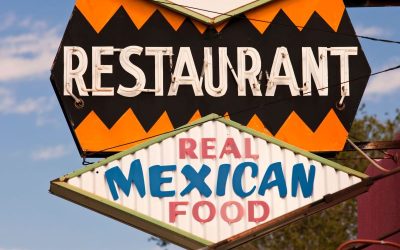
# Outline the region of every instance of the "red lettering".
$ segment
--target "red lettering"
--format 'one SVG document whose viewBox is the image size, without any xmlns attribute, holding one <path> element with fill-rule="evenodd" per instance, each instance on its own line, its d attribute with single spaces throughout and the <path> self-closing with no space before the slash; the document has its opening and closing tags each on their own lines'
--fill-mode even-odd
<svg viewBox="0 0 400 250">
<path fill-rule="evenodd" d="M 230 224 L 238 222 L 245 218 L 245 212 L 247 211 L 247 221 L 250 222 L 261 223 L 266 221 L 270 214 L 270 207 L 266 202 L 257 200 L 255 201 L 247 201 L 247 209 L 245 205 L 240 202 L 236 201 L 228 201 L 223 203 L 221 207 L 217 206 L 210 201 L 204 200 L 203 201 L 199 201 L 194 204 L 191 212 L 194 219 L 198 222 L 203 223 L 207 223 L 215 219 L 215 217 L 220 215 L 222 220 Z M 187 210 L 186 206 L 188 206 L 189 202 L 184 201 L 182 202 L 169 202 L 169 223 L 175 223 L 179 215 L 187 215 Z M 179 206 L 185 206 L 185 209 L 179 210 Z M 217 209 L 219 210 L 217 216 Z M 204 211 L 203 213 L 200 211 Z"/>
<path fill-rule="evenodd" d="M 182 138 L 180 139 L 179 140 L 179 158 L 182 159 L 186 159 L 186 155 L 187 156 L 192 159 L 196 159 L 198 158 L 194 151 L 196 147 L 196 142 L 194 139 L 188 138 Z"/>
<path fill-rule="evenodd" d="M 202 138 L 201 140 L 202 158 L 205 159 L 215 159 L 216 157 L 216 155 L 214 154 L 209 154 L 209 150 L 211 150 L 215 149 L 215 146 L 216 138 Z M 210 144 L 211 143 L 213 144 Z"/>
<path fill-rule="evenodd" d="M 262 201 L 248 201 L 248 218 L 249 222 L 254 222 L 258 223 L 264 221 L 268 218 L 270 210 L 268 205 L 266 202 Z M 255 206 L 261 206 L 263 211 L 261 216 L 256 218 L 255 215 Z"/>
<path fill-rule="evenodd" d="M 245 142 L 244 140 L 245 146 L 245 158 L 252 158 L 252 159 L 256 160 L 260 157 L 259 156 L 258 154 L 252 154 L 251 149 L 251 138 L 245 138 Z"/>
<path fill-rule="evenodd" d="M 186 202 L 170 202 L 169 205 L 169 222 L 171 223 L 175 223 L 176 217 L 179 215 L 184 215 L 187 213 L 184 211 L 178 211 L 176 210 L 178 206 L 183 205 L 187 205 L 190 203 Z"/>
<path fill-rule="evenodd" d="M 238 202 L 234 201 L 231 201 L 224 203 L 221 208 L 221 216 L 223 220 L 229 223 L 234 223 L 240 221 L 243 217 L 244 213 L 244 209 L 242 205 Z M 232 218 L 228 218 L 227 211 L 228 207 L 232 206 L 232 205 L 236 206 L 237 210 L 237 214 L 236 217 Z"/>
<path fill-rule="evenodd" d="M 216 209 L 214 205 L 211 202 L 207 201 L 202 201 L 198 202 L 193 206 L 192 213 L 195 220 L 201 223 L 205 223 L 210 221 L 215 217 L 216 213 Z M 204 219 L 200 218 L 199 212 L 199 208 L 203 206 L 207 206 L 209 209 L 209 213 L 208 217 Z"/>
<path fill-rule="evenodd" d="M 219 158 L 223 158 L 224 155 L 228 155 L 233 154 L 234 158 L 239 159 L 241 158 L 241 155 L 235 142 L 233 138 L 227 138 L 222 150 Z"/>
</svg>

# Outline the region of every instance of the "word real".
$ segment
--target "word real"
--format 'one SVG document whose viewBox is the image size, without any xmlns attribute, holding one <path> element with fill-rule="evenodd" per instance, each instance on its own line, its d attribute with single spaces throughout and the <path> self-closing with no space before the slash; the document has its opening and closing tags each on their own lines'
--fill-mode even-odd
<svg viewBox="0 0 400 250">
<path fill-rule="evenodd" d="M 233 84 L 228 84 L 228 75 L 232 75 L 236 83 L 238 96 L 247 96 L 246 89 L 250 87 L 253 96 L 274 96 L 278 86 L 286 88 L 292 96 L 312 96 L 312 82 L 314 82 L 319 96 L 328 96 L 329 57 L 338 57 L 340 62 L 340 76 L 341 84 L 340 88 L 342 96 L 350 96 L 349 80 L 350 64 L 350 57 L 358 54 L 358 47 L 318 47 L 318 55 L 315 55 L 311 47 L 301 47 L 302 61 L 302 80 L 297 79 L 290 55 L 286 47 L 277 47 L 274 56 L 271 67 L 264 65 L 259 52 L 254 47 L 236 47 L 237 68 L 233 68 L 227 47 L 217 47 L 218 53 L 213 53 L 213 47 L 204 47 L 203 66 L 200 71 L 196 66 L 190 47 L 180 47 L 175 62 L 173 56 L 175 52 L 172 47 L 152 47 L 130 46 L 120 49 L 112 46 L 92 47 L 91 56 L 91 69 L 88 70 L 89 60 L 87 53 L 84 49 L 78 46 L 64 46 L 64 96 L 70 96 L 73 92 L 73 84 L 76 84 L 80 96 L 89 96 L 90 91 L 93 96 L 114 96 L 115 92 L 119 95 L 125 97 L 135 97 L 145 92 L 152 93 L 156 96 L 164 96 L 164 82 L 170 83 L 166 96 L 177 96 L 180 88 L 185 85 L 193 90 L 194 97 L 207 95 L 215 97 L 221 97 L 225 95 L 228 89 Z M 122 82 L 108 82 L 106 88 L 102 80 L 102 74 L 113 74 L 115 65 L 102 63 L 102 59 L 118 56 L 119 66 L 133 77 Z M 154 68 L 141 68 L 139 61 L 144 57 L 154 58 Z M 147 80 L 149 74 L 154 74 L 154 83 L 150 84 L 155 88 L 150 89 Z M 85 82 L 84 76 L 89 71 L 91 84 Z M 213 66 L 215 54 L 218 54 L 218 65 Z M 266 91 L 261 91 L 261 85 L 267 83 Z M 214 71 L 218 71 L 219 80 L 215 79 Z M 164 74 L 171 76 L 164 80 Z M 163 62 L 168 59 L 169 64 Z"/>
<path fill-rule="evenodd" d="M 241 152 L 234 138 L 228 137 L 225 141 L 222 148 L 220 152 L 216 152 L 216 146 L 217 138 L 201 138 L 198 144 L 195 139 L 189 138 L 179 138 L 179 159 L 198 159 L 200 155 L 200 159 L 221 159 L 226 156 L 230 156 L 236 159 L 244 158 L 248 159 L 250 158 L 256 160 L 259 158 L 259 154 L 252 150 L 251 138 L 244 138 L 243 143 L 245 149 Z M 197 154 L 196 151 L 201 151 Z"/>
</svg>

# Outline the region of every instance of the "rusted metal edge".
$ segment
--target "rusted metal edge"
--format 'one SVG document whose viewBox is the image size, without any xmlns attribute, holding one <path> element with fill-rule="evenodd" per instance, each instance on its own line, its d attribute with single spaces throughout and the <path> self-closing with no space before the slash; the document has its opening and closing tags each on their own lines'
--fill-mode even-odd
<svg viewBox="0 0 400 250">
<path fill-rule="evenodd" d="M 323 199 L 303 207 L 280 217 L 241 233 L 202 249 L 213 249 L 220 250 L 231 249 L 244 244 L 248 242 L 264 236 L 265 235 L 282 228 L 301 219 L 316 213 L 362 194 L 369 191 L 368 190 L 375 182 L 396 174 L 400 174 L 400 167 L 392 170 L 386 173 L 368 178 L 354 185 L 333 194 L 324 195 Z"/>
<path fill-rule="evenodd" d="M 170 226 L 150 217 L 137 213 L 100 197 L 96 197 L 96 196 L 74 187 L 66 183 L 55 180 L 50 182 L 50 193 L 64 199 L 101 214 L 132 227 L 161 238 L 167 239 L 171 242 L 179 246 L 189 249 L 197 249 L 212 244 L 212 243 L 178 229 Z"/>
<path fill-rule="evenodd" d="M 235 248 L 248 242 L 264 236 L 272 232 L 282 228 L 301 219 L 338 204 L 368 191 L 374 180 L 370 178 L 368 178 L 352 186 L 337 192 L 333 194 L 329 194 L 319 201 L 313 203 L 296 210 L 285 215 L 241 233 L 202 249 L 215 249 L 222 250 Z"/>
<path fill-rule="evenodd" d="M 360 149 L 365 150 L 383 150 L 396 149 L 400 149 L 400 140 L 395 140 L 391 141 L 379 141 L 359 142 L 354 142 Z M 355 149 L 348 143 L 347 142 L 343 150 L 344 151 L 354 151 Z"/>
<path fill-rule="evenodd" d="M 382 240 L 386 240 L 386 239 L 399 233 L 400 233 L 400 228 L 396 228 L 398 229 L 392 231 L 388 233 L 386 233 L 379 237 L 377 240 L 382 241 Z M 366 248 L 372 244 L 365 243 L 356 247 L 350 248 L 353 250 L 361 250 Z"/>
</svg>

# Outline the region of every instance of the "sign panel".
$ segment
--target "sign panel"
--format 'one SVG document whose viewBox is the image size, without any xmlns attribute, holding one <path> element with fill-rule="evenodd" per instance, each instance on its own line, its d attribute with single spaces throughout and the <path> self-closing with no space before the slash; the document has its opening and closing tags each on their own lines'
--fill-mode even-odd
<svg viewBox="0 0 400 250">
<path fill-rule="evenodd" d="M 366 175 L 332 162 L 250 129 L 215 115 L 209 115 L 192 124 L 152 140 L 56 180 L 51 183 L 50 191 L 57 195 L 187 248 L 193 249 L 219 242 L 245 231 L 286 216 L 304 207 L 320 204 L 324 197 L 359 183 Z"/>
<path fill-rule="evenodd" d="M 205 5 L 210 1 L 185 1 L 177 0 L 162 3 L 138 0 L 78 0 L 65 33 L 52 70 L 52 83 L 80 151 L 95 156 L 117 152 L 135 145 L 126 143 L 142 140 L 183 125 L 195 119 L 211 113 L 227 116 L 240 123 L 309 151 L 321 152 L 342 150 L 367 82 L 370 69 L 343 4 L 342 0 L 298 0 L 260 1 L 229 1 L 219 0 L 211 5 Z M 220 12 L 232 14 L 222 15 L 227 20 L 212 26 L 218 16 L 212 15 Z M 207 15 L 203 13 L 208 7 L 210 11 Z"/>
</svg>

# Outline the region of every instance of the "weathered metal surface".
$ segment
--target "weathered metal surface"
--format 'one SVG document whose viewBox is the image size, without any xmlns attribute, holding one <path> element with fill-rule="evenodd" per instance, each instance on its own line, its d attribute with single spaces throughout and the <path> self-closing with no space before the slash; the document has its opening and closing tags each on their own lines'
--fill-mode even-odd
<svg viewBox="0 0 400 250">
<path fill-rule="evenodd" d="M 400 198 L 399 194 L 400 186 L 400 173 L 381 180 L 372 187 L 369 192 L 357 198 L 358 206 L 358 238 L 365 239 L 378 239 L 386 234 L 398 229 L 400 225 Z M 376 162 L 381 166 L 392 171 L 399 170 L 400 166 L 399 158 L 400 154 L 400 149 L 388 150 L 387 154 L 394 155 L 393 159 L 384 159 Z M 370 165 L 365 173 L 371 176 L 380 176 L 383 172 Z M 390 241 L 400 242 L 400 234 L 398 233 L 384 239 Z M 367 248 L 369 249 L 381 249 L 377 246 Z M 393 139 L 398 140 L 400 139 L 400 133 Z"/>
<path fill-rule="evenodd" d="M 194 243 L 205 246 L 225 240 L 251 229 L 256 229 L 267 223 L 272 223 L 276 226 L 284 225 L 287 217 L 293 220 L 292 216 L 311 207 L 317 206 L 321 210 L 326 205 L 318 205 L 329 199 L 329 195 L 357 184 L 367 176 L 297 148 L 215 115 L 211 115 L 195 123 L 127 151 L 68 175 L 52 183 L 59 189 L 53 193 L 78 203 L 82 203 L 74 196 L 86 197 L 90 200 L 102 201 L 112 208 L 109 212 L 86 203 L 83 205 L 143 230 L 192 249 Z M 120 181 L 108 179 L 107 174 L 116 169 L 120 169 L 125 179 L 129 179 L 132 173 L 132 163 L 139 161 L 142 167 L 146 194 L 142 194 L 137 183 L 129 183 L 129 190 L 123 190 Z M 210 188 L 211 193 L 207 194 L 195 188 L 187 194 L 181 194 L 193 182 L 202 181 L 201 177 L 193 178 L 183 174 L 187 166 L 191 166 L 196 172 L 201 173 L 205 164 L 211 171 L 204 177 L 204 184 Z M 170 166 L 176 166 L 176 169 L 163 172 L 163 178 L 172 178 L 157 186 L 153 186 L 154 177 L 150 173 L 153 166 L 163 166 L 164 170 Z M 229 164 L 230 169 L 225 181 L 225 190 L 223 194 L 217 189 L 221 182 L 220 169 Z M 199 207 L 196 219 L 195 208 L 201 202 L 207 202 L 217 210 L 208 222 L 200 221 L 211 216 L 211 209 L 203 205 Z M 178 208 L 175 221 L 171 221 L 172 202 L 188 202 Z M 164 191 L 174 191 L 173 196 L 163 197 L 154 195 L 154 188 Z M 303 170 L 306 180 L 301 182 L 296 179 L 297 173 L 294 169 L 300 166 Z M 121 210 L 135 218 L 139 217 L 143 221 L 131 220 L 127 221 L 116 213 L 121 213 Z M 188 145 L 181 142 L 191 140 L 197 145 L 191 154 L 186 151 Z M 250 205 L 253 201 L 264 202 L 266 207 L 253 205 L 254 213 L 250 212 Z M 247 166 L 239 176 L 239 180 L 234 178 L 241 163 Z M 167 229 L 165 234 L 153 229 L 155 224 Z M 279 166 L 269 177 L 267 173 L 278 162 Z M 265 193 L 258 191 L 268 182 L 270 187 L 265 189 Z M 172 237 L 175 229 L 179 230 L 174 235 L 183 234 L 183 238 Z M 203 139 L 211 140 L 212 144 L 204 144 Z M 247 194 L 241 195 L 237 187 Z M 59 192 L 66 189 L 69 195 Z M 116 194 L 110 189 L 115 185 Z M 261 218 L 266 215 L 263 219 L 255 220 L 250 218 Z M 252 163 L 255 169 L 249 168 Z M 228 141 L 235 144 L 227 145 Z M 238 216 L 238 221 L 232 221 Z M 281 169 L 282 176 L 278 175 Z M 241 214 L 239 207 L 243 209 Z M 237 206 L 231 204 L 236 202 Z"/>
</svg>

